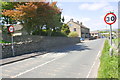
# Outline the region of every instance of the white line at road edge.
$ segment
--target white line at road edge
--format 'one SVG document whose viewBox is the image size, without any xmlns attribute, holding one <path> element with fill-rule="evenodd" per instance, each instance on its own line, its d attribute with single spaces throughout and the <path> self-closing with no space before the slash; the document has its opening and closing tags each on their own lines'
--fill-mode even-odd
<svg viewBox="0 0 120 80">
<path fill-rule="evenodd" d="M 47 62 L 37 66 L 33 68 L 20 73 L 14 76 L 11 76 L 11 78 L 15 78 L 20 76 L 26 73 L 38 68 L 45 65 L 58 59 L 63 57 L 64 56 L 57 58 L 51 60 Z"/>
<path fill-rule="evenodd" d="M 86 78 L 89 78 L 91 72 L 96 62 L 96 61 L 98 58 L 101 52 L 102 51 L 99 51 L 95 60 L 91 68 L 90 69 L 90 70 Z"/>
<path fill-rule="evenodd" d="M 91 68 L 90 69 L 90 70 L 86 78 L 89 78 L 91 72 L 96 62 L 96 61 L 100 55 L 105 42 L 104 40 L 103 45 L 101 48 L 101 51 L 99 51 L 95 60 Z M 100 66 L 100 63 L 99 64 Z"/>
</svg>

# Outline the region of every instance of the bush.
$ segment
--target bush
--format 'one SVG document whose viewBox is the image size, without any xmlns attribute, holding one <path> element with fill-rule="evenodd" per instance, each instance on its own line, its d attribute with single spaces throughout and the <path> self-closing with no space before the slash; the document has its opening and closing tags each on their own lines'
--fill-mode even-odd
<svg viewBox="0 0 120 80">
<path fill-rule="evenodd" d="M 32 35 L 36 35 L 47 36 L 47 31 L 41 30 L 37 30 L 33 32 Z"/>
<path fill-rule="evenodd" d="M 69 26 L 67 24 L 63 24 L 61 31 L 62 32 L 67 35 L 70 33 Z"/>
<path fill-rule="evenodd" d="M 33 32 L 32 35 L 39 35 L 44 36 L 48 36 L 49 32 L 50 31 L 44 30 L 43 30 L 39 31 L 41 30 L 37 30 Z M 52 34 L 49 36 L 59 36 L 66 37 L 68 36 L 64 33 L 62 32 L 58 32 L 54 31 L 50 33 Z"/>
<path fill-rule="evenodd" d="M 78 33 L 76 32 L 70 32 L 68 36 L 69 37 L 78 37 Z"/>
<path fill-rule="evenodd" d="M 67 37 L 67 35 L 61 32 L 52 32 L 51 36 L 58 36 Z"/>
</svg>

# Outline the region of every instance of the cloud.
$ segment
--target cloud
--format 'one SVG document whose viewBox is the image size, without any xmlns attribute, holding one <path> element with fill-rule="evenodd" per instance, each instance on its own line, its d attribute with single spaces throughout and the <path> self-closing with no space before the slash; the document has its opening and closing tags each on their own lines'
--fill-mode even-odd
<svg viewBox="0 0 120 80">
<path fill-rule="evenodd" d="M 93 10 L 91 11 L 102 9 L 100 8 L 104 8 L 104 7 L 109 5 L 109 3 L 105 2 L 100 2 L 98 3 L 85 3 L 80 5 L 79 8 L 79 9 L 84 10 Z"/>
</svg>

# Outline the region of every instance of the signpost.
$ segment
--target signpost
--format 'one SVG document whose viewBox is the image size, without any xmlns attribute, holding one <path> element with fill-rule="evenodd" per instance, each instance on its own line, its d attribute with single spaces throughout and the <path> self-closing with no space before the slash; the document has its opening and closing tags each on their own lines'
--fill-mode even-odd
<svg viewBox="0 0 120 80">
<path fill-rule="evenodd" d="M 111 12 L 109 13 L 107 13 L 104 18 L 105 23 L 109 25 L 110 25 L 110 44 L 112 47 L 112 24 L 114 24 L 115 23 L 117 18 L 115 14 Z M 112 48 L 110 48 L 110 55 L 112 55 Z"/>
<path fill-rule="evenodd" d="M 14 27 L 15 26 L 10 26 L 9 25 L 8 30 L 11 34 L 11 40 L 12 46 L 11 46 L 13 54 L 13 56 L 15 56 L 14 49 L 13 41 L 14 43 L 13 39 Z"/>
</svg>

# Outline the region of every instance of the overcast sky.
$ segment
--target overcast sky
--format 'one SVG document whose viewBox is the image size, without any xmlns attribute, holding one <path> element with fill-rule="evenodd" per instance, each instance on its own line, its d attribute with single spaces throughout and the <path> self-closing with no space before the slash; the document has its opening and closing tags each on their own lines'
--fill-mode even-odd
<svg viewBox="0 0 120 80">
<path fill-rule="evenodd" d="M 64 1 L 56 0 L 58 2 L 57 4 L 59 8 L 63 9 L 62 12 L 62 16 L 66 17 L 65 18 L 65 23 L 67 22 L 72 18 L 75 20 L 73 21 L 78 21 L 83 22 L 83 26 L 84 25 L 89 28 L 90 28 L 91 32 L 92 31 L 96 30 L 109 29 L 109 25 L 107 25 L 104 21 L 104 17 L 108 12 L 113 11 L 114 11 L 115 14 L 118 15 L 118 4 L 117 0 L 116 2 L 114 1 L 108 2 L 102 1 L 104 2 L 98 2 L 90 1 L 92 2 L 88 1 L 90 2 L 85 1 L 81 2 L 83 1 L 74 1 L 74 2 L 67 0 L 66 2 Z M 113 30 L 114 29 L 118 28 L 118 22 L 117 22 L 111 26 L 113 26 Z"/>
</svg>

